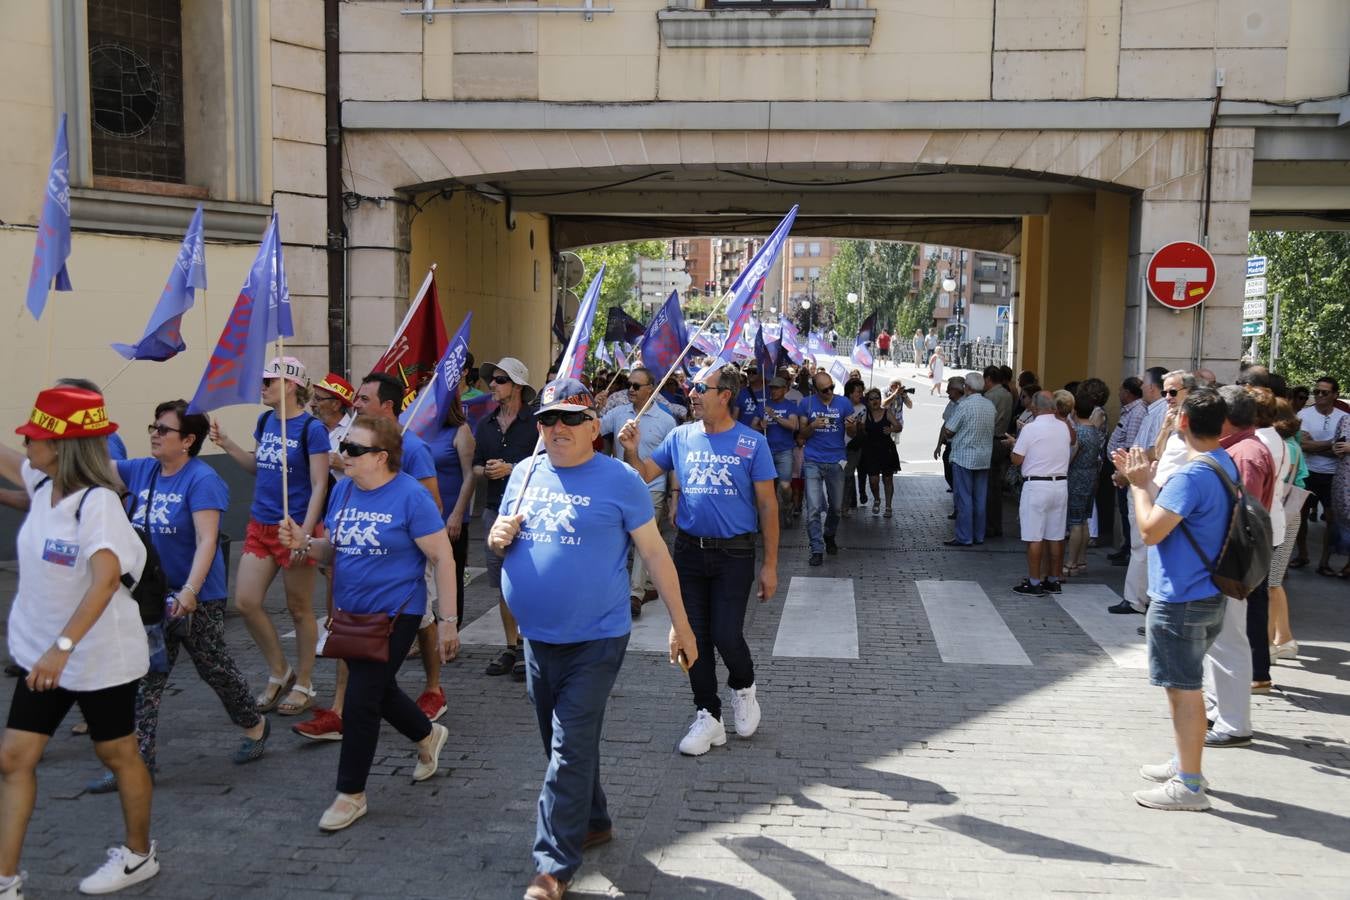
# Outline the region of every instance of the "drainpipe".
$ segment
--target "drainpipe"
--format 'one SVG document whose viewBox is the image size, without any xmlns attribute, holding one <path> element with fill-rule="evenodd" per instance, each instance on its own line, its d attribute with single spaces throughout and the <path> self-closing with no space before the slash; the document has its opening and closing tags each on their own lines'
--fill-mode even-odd
<svg viewBox="0 0 1350 900">
<path fill-rule="evenodd" d="M 326 252 L 328 315 L 329 370 L 337 373 L 349 374 L 347 321 L 345 229 L 343 201 L 340 78 L 339 0 L 324 0 L 326 199 L 327 223 Z"/>
<path fill-rule="evenodd" d="M 1213 158 L 1215 135 L 1224 82 L 1223 71 L 1219 70 L 1210 119 L 1205 138 L 1205 153 L 1202 198 L 1201 236 L 1200 242 L 1203 247 L 1209 249 L 1213 180 Z M 1203 366 L 1205 313 L 1205 304 L 1201 304 L 1196 308 L 1193 321 L 1192 370 Z"/>
</svg>

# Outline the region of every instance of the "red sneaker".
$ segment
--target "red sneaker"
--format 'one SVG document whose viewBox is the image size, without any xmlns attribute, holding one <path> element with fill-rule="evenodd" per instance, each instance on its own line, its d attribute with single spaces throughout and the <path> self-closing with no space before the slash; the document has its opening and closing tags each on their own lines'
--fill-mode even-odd
<svg viewBox="0 0 1350 900">
<path fill-rule="evenodd" d="M 318 741 L 341 741 L 343 725 L 341 716 L 330 709 L 324 708 L 318 708 L 313 711 L 312 718 L 305 722 L 293 725 L 291 731 L 305 738 Z"/>
<path fill-rule="evenodd" d="M 417 705 L 430 721 L 435 722 L 446 713 L 447 707 L 443 690 L 424 691 L 416 701 Z"/>
</svg>

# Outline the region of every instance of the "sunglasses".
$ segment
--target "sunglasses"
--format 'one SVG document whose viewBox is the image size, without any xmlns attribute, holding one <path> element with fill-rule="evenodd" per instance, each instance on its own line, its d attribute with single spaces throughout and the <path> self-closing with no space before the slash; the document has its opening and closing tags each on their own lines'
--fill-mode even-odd
<svg viewBox="0 0 1350 900">
<path fill-rule="evenodd" d="M 1329 395 L 1333 393 L 1333 391 L 1324 389 L 1315 389 L 1312 393 L 1317 396 L 1325 396 Z"/>
<path fill-rule="evenodd" d="M 729 394 L 732 390 L 719 387 L 710 387 L 707 383 L 699 382 L 693 385 L 691 389 L 692 393 L 701 395 L 705 394 L 710 390 L 720 391 L 725 389 Z"/>
<path fill-rule="evenodd" d="M 339 450 L 342 455 L 351 458 L 357 458 L 369 453 L 383 451 L 385 448 L 361 445 L 350 441 L 341 441 L 339 444 Z"/>
<path fill-rule="evenodd" d="M 555 427 L 560 421 L 565 425 L 571 427 L 579 426 L 591 417 L 587 411 L 561 411 L 554 410 L 539 413 L 536 417 L 537 421 L 546 428 Z"/>
<path fill-rule="evenodd" d="M 507 375 L 496 375 L 491 379 L 494 384 L 502 385 L 512 383 L 512 379 Z"/>
<path fill-rule="evenodd" d="M 834 386 L 831 382 L 831 384 L 823 386 L 817 386 L 816 388 L 817 392 L 822 393 L 833 392 Z"/>
<path fill-rule="evenodd" d="M 652 386 L 649 383 L 637 384 L 630 383 L 627 388 L 628 391 L 635 391 Z"/>
<path fill-rule="evenodd" d="M 175 432 L 181 434 L 185 433 L 181 429 L 175 428 L 165 425 L 156 423 L 147 426 L 147 434 L 152 435 L 157 435 L 162 437 L 171 432 Z"/>
<path fill-rule="evenodd" d="M 1173 398 L 1177 397 L 1182 391 L 1182 389 L 1170 389 L 1164 390 L 1161 393 L 1165 396 Z"/>
</svg>

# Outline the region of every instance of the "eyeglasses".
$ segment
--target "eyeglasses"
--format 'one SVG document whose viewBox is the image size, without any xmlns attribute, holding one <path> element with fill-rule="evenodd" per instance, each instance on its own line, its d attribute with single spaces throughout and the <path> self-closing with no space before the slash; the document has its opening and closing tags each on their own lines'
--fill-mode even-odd
<svg viewBox="0 0 1350 900">
<path fill-rule="evenodd" d="M 339 450 L 342 455 L 352 458 L 357 458 L 369 453 L 382 451 L 386 449 L 379 447 L 362 445 L 349 441 L 341 441 L 339 444 Z"/>
<path fill-rule="evenodd" d="M 496 375 L 491 379 L 494 384 L 502 385 L 512 383 L 512 379 L 507 375 Z"/>
<path fill-rule="evenodd" d="M 627 388 L 628 391 L 637 391 L 647 387 L 653 386 L 650 383 L 636 384 L 630 382 Z"/>
<path fill-rule="evenodd" d="M 1326 389 L 1314 389 L 1312 393 L 1316 396 L 1325 396 L 1329 395 L 1333 393 L 1333 391 Z"/>
<path fill-rule="evenodd" d="M 185 433 L 181 429 L 175 428 L 165 425 L 156 423 L 147 426 L 147 434 L 152 435 L 157 435 L 161 437 L 165 436 L 168 432 L 175 432 L 181 434 Z"/>
<path fill-rule="evenodd" d="M 1184 389 L 1168 389 L 1161 392 L 1164 396 L 1173 398 L 1177 397 Z"/>
<path fill-rule="evenodd" d="M 536 417 L 537 421 L 546 428 L 554 427 L 560 422 L 570 427 L 576 427 L 580 425 L 591 417 L 587 411 L 564 411 L 553 410 L 539 413 Z"/>
</svg>

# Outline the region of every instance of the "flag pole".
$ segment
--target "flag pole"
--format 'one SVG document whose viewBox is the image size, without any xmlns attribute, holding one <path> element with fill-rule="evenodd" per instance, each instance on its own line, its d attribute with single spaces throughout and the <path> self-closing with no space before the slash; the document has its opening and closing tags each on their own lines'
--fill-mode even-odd
<svg viewBox="0 0 1350 900">
<path fill-rule="evenodd" d="M 283 383 L 279 385 L 280 389 L 279 419 L 281 446 L 281 465 L 283 521 L 289 519 L 289 501 L 288 478 L 289 458 L 287 442 L 285 388 L 285 377 L 279 373 L 278 377 Z M 284 344 L 282 336 L 278 334 L 277 341 L 278 357 L 283 360 L 282 365 L 284 371 Z"/>
<path fill-rule="evenodd" d="M 103 384 L 103 387 L 105 394 L 109 387 L 123 374 L 127 371 L 135 360 L 133 359 L 127 361 L 110 379 Z"/>
<path fill-rule="evenodd" d="M 665 384 L 678 368 L 693 346 L 697 336 L 704 331 L 729 297 L 729 291 L 720 297 L 705 319 L 694 331 L 690 336 L 688 342 L 673 363 L 665 375 L 657 385 L 651 395 L 634 417 L 635 421 L 640 419 L 655 401 Z"/>
<path fill-rule="evenodd" d="M 435 383 L 436 379 L 440 377 L 439 364 L 433 373 L 433 377 L 427 383 L 415 399 L 412 408 L 408 415 L 408 420 L 403 426 L 400 433 L 402 435 L 406 434 L 413 421 L 414 421 L 418 410 L 425 397 L 430 393 Z"/>
</svg>

